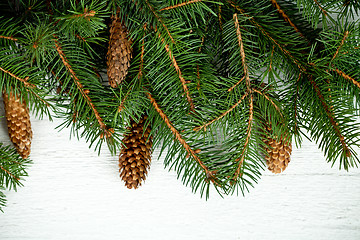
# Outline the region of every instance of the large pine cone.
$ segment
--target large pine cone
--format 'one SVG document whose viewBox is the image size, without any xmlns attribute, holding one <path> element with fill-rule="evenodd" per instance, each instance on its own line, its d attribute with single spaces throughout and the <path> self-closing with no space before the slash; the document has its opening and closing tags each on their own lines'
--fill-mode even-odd
<svg viewBox="0 0 360 240">
<path fill-rule="evenodd" d="M 153 137 L 149 136 L 151 130 L 149 126 L 143 132 L 145 121 L 147 117 L 146 115 L 140 119 L 139 123 L 134 122 L 136 121 L 131 120 L 131 125 L 132 126 L 128 127 L 129 133 L 124 136 L 123 142 L 125 145 L 121 150 L 119 159 L 120 175 L 125 184 L 129 189 L 134 188 L 136 189 L 141 183 L 142 181 L 146 179 L 147 172 L 150 166 L 151 158 L 152 138 Z"/>
<path fill-rule="evenodd" d="M 18 92 L 16 96 L 10 91 L 10 96 L 5 92 L 3 92 L 3 98 L 8 129 L 9 136 L 14 145 L 21 157 L 25 159 L 29 156 L 31 149 L 31 143 L 33 132 L 32 134 L 29 110 L 24 100 L 20 102 L 20 96 Z"/>
<path fill-rule="evenodd" d="M 265 137 L 264 142 L 266 147 L 265 148 L 267 154 L 265 157 L 266 163 L 270 171 L 277 174 L 283 172 L 286 168 L 288 165 L 290 161 L 290 157 L 292 150 L 292 146 L 288 139 L 282 138 L 278 140 L 275 139 L 270 136 L 272 132 L 271 130 L 271 126 L 268 125 L 266 128 L 267 128 L 267 134 Z"/>
<path fill-rule="evenodd" d="M 117 16 L 112 16 L 112 22 L 110 30 L 110 37 L 107 55 L 107 73 L 110 85 L 115 88 L 124 80 L 128 72 L 128 68 L 129 68 L 132 57 L 132 53 L 131 42 L 127 37 L 128 33 L 125 26 Z"/>
</svg>

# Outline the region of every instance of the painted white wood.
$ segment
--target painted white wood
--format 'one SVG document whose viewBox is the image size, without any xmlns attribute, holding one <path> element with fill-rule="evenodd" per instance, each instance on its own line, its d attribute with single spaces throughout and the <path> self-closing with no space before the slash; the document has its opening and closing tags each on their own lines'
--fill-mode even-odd
<svg viewBox="0 0 360 240">
<path fill-rule="evenodd" d="M 31 157 L 34 163 L 29 169 L 29 175 L 21 188 L 16 192 L 7 192 L 8 203 L 4 213 L 0 215 L 0 240 L 82 239 L 86 240 L 117 239 L 202 239 L 251 240 L 256 239 L 295 240 L 331 240 L 335 239 L 348 240 L 360 240 L 360 170 L 341 171 L 327 163 L 315 144 L 305 141 L 301 149 L 294 149 L 291 162 L 287 170 L 281 175 L 274 175 L 265 170 L 261 181 L 245 196 L 230 196 L 222 199 L 213 191 L 209 200 L 201 199 L 199 194 L 194 194 L 177 179 L 175 173 L 164 169 L 162 159 L 156 160 L 157 150 L 155 152 L 148 178 L 143 186 L 136 190 L 128 190 L 118 176 L 117 158 L 104 151 L 100 157 L 83 140 L 69 139 L 69 129 L 59 132 L 54 129 L 61 121 L 38 120 L 32 117 L 32 125 L 34 134 Z M 0 141 L 10 143 L 7 134 L 5 119 L 3 117 L 0 121 Z"/>
</svg>

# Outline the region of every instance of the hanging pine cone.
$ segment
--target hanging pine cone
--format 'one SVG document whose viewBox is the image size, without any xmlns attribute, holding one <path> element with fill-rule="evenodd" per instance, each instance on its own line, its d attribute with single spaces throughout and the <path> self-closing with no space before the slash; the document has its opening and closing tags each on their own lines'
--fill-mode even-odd
<svg viewBox="0 0 360 240">
<path fill-rule="evenodd" d="M 128 40 L 127 36 L 128 34 L 127 29 L 125 26 L 117 16 L 112 16 L 112 22 L 110 30 L 110 37 L 107 55 L 107 73 L 110 85 L 115 88 L 124 80 L 128 72 L 128 70 L 132 56 L 131 40 Z"/>
<path fill-rule="evenodd" d="M 265 149 L 267 153 L 265 157 L 266 163 L 268 167 L 269 170 L 274 173 L 280 173 L 285 170 L 288 165 L 290 161 L 290 157 L 292 150 L 292 145 L 284 138 L 282 138 L 278 140 L 275 139 L 270 136 L 272 132 L 271 127 L 269 124 L 266 126 L 267 134 L 264 142 L 266 146 Z"/>
<path fill-rule="evenodd" d="M 15 96 L 11 91 L 9 96 L 4 90 L 3 94 L 3 98 L 5 110 L 6 120 L 7 118 L 8 131 L 11 142 L 12 141 L 21 157 L 25 159 L 29 156 L 31 144 L 32 136 L 31 124 L 30 119 L 29 110 L 24 100 L 21 103 L 19 93 Z"/>
<path fill-rule="evenodd" d="M 153 137 L 149 136 L 151 130 L 149 126 L 143 132 L 145 121 L 148 117 L 146 115 L 140 119 L 139 123 L 134 122 L 136 121 L 131 120 L 131 125 L 132 126 L 128 127 L 129 133 L 124 136 L 123 142 L 125 145 L 121 150 L 119 159 L 120 175 L 125 184 L 129 189 L 134 188 L 136 189 L 146 177 L 147 172 L 150 166 L 151 158 L 152 138 Z"/>
</svg>

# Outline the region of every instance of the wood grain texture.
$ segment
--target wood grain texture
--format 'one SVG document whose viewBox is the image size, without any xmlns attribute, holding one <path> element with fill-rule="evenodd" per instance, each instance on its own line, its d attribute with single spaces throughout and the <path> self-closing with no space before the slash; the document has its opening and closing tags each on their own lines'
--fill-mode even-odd
<svg viewBox="0 0 360 240">
<path fill-rule="evenodd" d="M 136 190 L 128 190 L 120 180 L 118 172 L 117 158 L 104 151 L 100 157 L 83 140 L 69 139 L 69 129 L 59 132 L 54 129 L 61 121 L 37 120 L 32 116 L 33 138 L 31 157 L 34 163 L 29 169 L 29 176 L 17 193 L 7 192 L 8 203 L 4 213 L 0 215 L 0 240 L 82 239 L 86 240 L 119 239 L 201 239 L 251 240 L 262 239 L 331 240 L 335 239 L 348 240 L 360 239 L 360 169 L 352 169 L 348 172 L 339 170 L 326 163 L 323 155 L 312 142 L 304 142 L 302 149 L 294 149 L 291 163 L 282 175 L 274 175 L 267 171 L 259 182 L 246 196 L 230 196 L 222 199 L 213 191 L 209 200 L 201 199 L 198 194 L 194 194 L 177 179 L 174 172 L 165 170 L 161 159 L 157 160 L 158 151 L 154 152 L 153 160 L 148 177 L 143 186 Z M 7 134 L 5 119 L 0 118 L 0 141 L 10 144 Z"/>
</svg>

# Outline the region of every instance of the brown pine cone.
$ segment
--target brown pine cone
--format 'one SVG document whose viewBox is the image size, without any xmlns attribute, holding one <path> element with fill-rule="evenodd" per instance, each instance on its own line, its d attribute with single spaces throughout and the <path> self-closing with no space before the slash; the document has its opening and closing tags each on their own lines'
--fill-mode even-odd
<svg viewBox="0 0 360 240">
<path fill-rule="evenodd" d="M 266 163 L 270 171 L 277 174 L 282 172 L 285 170 L 288 165 L 290 161 L 290 157 L 292 150 L 292 146 L 290 142 L 289 143 L 287 139 L 283 138 L 282 138 L 278 140 L 275 139 L 270 136 L 272 132 L 271 128 L 268 123 L 267 130 L 267 134 L 265 139 L 264 142 L 266 146 L 265 149 L 267 153 L 265 157 Z"/>
<path fill-rule="evenodd" d="M 110 85 L 115 88 L 124 80 L 128 72 L 128 70 L 132 56 L 131 40 L 128 40 L 128 32 L 125 26 L 117 16 L 112 16 L 112 22 L 110 30 L 110 37 L 107 55 L 107 73 Z"/>
<path fill-rule="evenodd" d="M 145 121 L 147 117 L 146 115 L 140 119 L 139 123 L 134 122 L 136 121 L 131 120 L 131 125 L 132 126 L 128 127 L 129 133 L 124 136 L 123 142 L 125 145 L 122 149 L 120 153 L 119 160 L 119 168 L 120 176 L 125 183 L 125 184 L 129 189 L 136 188 L 141 185 L 141 182 L 146 179 L 147 172 L 150 167 L 151 158 L 152 138 L 153 137 L 149 136 L 151 130 L 149 126 L 143 132 Z"/>
<path fill-rule="evenodd" d="M 4 90 L 3 94 L 3 98 L 5 110 L 6 120 L 7 118 L 8 131 L 11 142 L 12 141 L 21 157 L 25 159 L 29 156 L 31 149 L 31 143 L 33 132 L 32 134 L 29 110 L 24 100 L 20 102 L 20 96 L 18 92 L 15 98 L 13 92 L 10 92 L 10 97 Z"/>
</svg>

